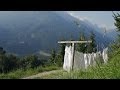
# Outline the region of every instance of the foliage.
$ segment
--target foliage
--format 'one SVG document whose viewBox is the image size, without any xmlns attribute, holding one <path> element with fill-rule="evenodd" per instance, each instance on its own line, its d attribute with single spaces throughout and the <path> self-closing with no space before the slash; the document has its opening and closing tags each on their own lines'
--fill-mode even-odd
<svg viewBox="0 0 120 90">
<path fill-rule="evenodd" d="M 89 38 L 92 42 L 93 43 L 89 43 L 87 46 L 87 50 L 85 50 L 89 53 L 96 52 L 97 51 L 95 38 L 95 35 L 92 31 L 91 34 Z"/>
<path fill-rule="evenodd" d="M 56 50 L 52 50 L 52 53 L 50 59 L 50 65 L 53 65 L 61 67 L 63 63 L 64 57 L 63 55 L 62 57 L 61 53 L 59 54 L 58 52 L 58 54 L 54 51 Z"/>
<path fill-rule="evenodd" d="M 113 16 L 115 21 L 114 25 L 116 26 L 118 31 L 120 31 L 120 14 L 119 13 L 115 14 L 113 11 Z"/>
<path fill-rule="evenodd" d="M 97 65 L 92 67 L 88 67 L 88 69 L 84 70 L 75 70 L 70 72 L 62 71 L 47 75 L 47 76 L 40 77 L 40 78 L 45 79 L 120 79 L 120 59 L 119 61 L 120 57 L 120 49 L 115 52 L 117 53 L 113 53 L 114 55 L 114 57 L 110 58 L 109 62 L 106 64 L 97 64 Z M 39 77 L 38 78 L 39 80 Z"/>
<path fill-rule="evenodd" d="M 7 55 L 9 56 L 4 55 L 0 55 L 0 72 L 2 73 L 6 73 L 17 68 L 18 65 L 16 57 L 12 55 Z"/>
<path fill-rule="evenodd" d="M 76 49 L 80 52 L 81 52 L 85 53 L 86 51 L 86 44 L 84 43 L 79 43 L 78 45 L 77 43 L 77 48 Z M 85 32 L 80 32 L 80 36 L 79 41 L 85 41 L 86 39 L 84 33 Z"/>
<path fill-rule="evenodd" d="M 97 51 L 95 38 L 95 34 L 92 32 L 91 32 L 89 37 L 88 40 L 91 40 L 93 42 L 91 43 L 81 43 L 77 44 L 77 48 L 76 46 L 77 51 L 85 53 L 89 53 L 96 52 Z M 83 41 L 87 40 L 87 38 L 86 36 L 85 38 L 84 32 L 80 32 L 80 36 L 79 41 Z"/>
<path fill-rule="evenodd" d="M 29 76 L 34 75 L 41 72 L 54 70 L 61 69 L 59 67 L 55 66 L 47 66 L 45 67 L 39 66 L 35 68 L 30 68 L 25 70 L 23 69 L 18 69 L 16 70 L 5 74 L 5 73 L 0 74 L 0 79 L 15 79 L 24 78 Z"/>
<path fill-rule="evenodd" d="M 5 49 L 4 51 L 2 47 L 0 47 L 0 55 L 4 55 L 6 53 Z"/>
<path fill-rule="evenodd" d="M 15 70 L 21 69 L 26 70 L 31 68 L 32 69 L 36 68 L 40 66 L 46 66 L 44 64 L 47 62 L 45 60 L 41 60 L 35 55 L 31 55 L 18 58 L 18 57 L 12 54 L 6 54 L 2 52 L 5 52 L 2 47 L 1 50 L 0 53 L 1 51 L 0 56 L 0 73 L 7 73 L 11 72 Z M 54 59 L 55 57 L 57 55 L 54 55 Z"/>
<path fill-rule="evenodd" d="M 51 57 L 50 56 L 50 61 L 53 65 L 54 64 L 57 62 L 55 60 L 56 54 L 55 50 L 52 50 Z"/>
<path fill-rule="evenodd" d="M 56 64 L 57 66 L 61 67 L 63 65 L 63 61 L 61 60 L 64 60 L 64 57 L 61 56 L 63 55 L 57 54 L 55 58 Z"/>
<path fill-rule="evenodd" d="M 114 25 L 116 26 L 118 33 L 118 37 L 116 41 L 116 47 L 120 47 L 120 14 L 119 13 L 115 14 L 113 11 L 113 16 L 115 21 Z"/>
<path fill-rule="evenodd" d="M 46 62 L 44 59 L 44 61 L 40 60 L 37 56 L 33 55 L 31 55 L 23 57 L 18 58 L 17 56 L 10 54 L 5 54 L 1 53 L 0 56 L 0 78 L 7 78 L 5 79 L 14 78 L 20 78 L 31 75 L 36 74 L 40 72 L 52 70 L 59 69 L 59 65 L 60 66 L 62 61 L 59 60 L 61 60 L 61 56 L 60 58 L 58 54 L 57 57 L 55 53 L 53 50 L 53 55 L 52 55 L 55 61 L 58 61 L 54 63 L 58 64 L 56 65 L 50 64 L 48 63 L 50 62 Z M 4 51 L 2 48 L 1 51 Z M 47 63 L 49 64 L 47 64 L 45 63 Z"/>
<path fill-rule="evenodd" d="M 41 63 L 41 62 L 38 58 L 38 57 L 34 55 L 29 55 L 31 56 L 26 56 L 23 58 L 21 58 L 20 63 L 21 66 L 20 67 L 24 69 L 29 68 L 34 68 L 40 65 Z"/>
<path fill-rule="evenodd" d="M 62 61 L 63 63 L 64 61 L 65 49 L 66 44 L 61 44 L 60 46 L 61 50 L 60 48 L 60 53 Z"/>
</svg>

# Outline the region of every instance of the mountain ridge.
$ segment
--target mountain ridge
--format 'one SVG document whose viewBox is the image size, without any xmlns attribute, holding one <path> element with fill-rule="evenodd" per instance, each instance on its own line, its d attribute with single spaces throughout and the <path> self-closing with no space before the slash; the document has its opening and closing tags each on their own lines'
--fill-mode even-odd
<svg viewBox="0 0 120 90">
<path fill-rule="evenodd" d="M 94 31 L 94 32 L 96 35 L 96 39 L 97 43 L 101 43 L 105 44 L 106 47 L 110 41 L 111 43 L 111 41 L 112 36 L 110 39 L 107 35 L 103 40 L 102 34 L 96 30 L 94 26 L 90 25 L 89 25 L 85 22 L 71 16 L 67 13 L 63 11 L 34 11 L 26 12 L 20 11 L 22 12 L 11 12 L 4 15 L 4 14 L 0 15 L 0 45 L 5 47 L 4 48 L 9 52 L 16 53 L 16 54 L 23 55 L 32 54 L 40 51 L 48 53 L 50 53 L 52 49 L 56 49 L 57 51 L 59 48 L 59 44 L 56 42 L 64 38 L 67 40 L 70 40 L 71 36 L 75 39 L 73 40 L 78 40 L 80 31 L 82 30 L 84 31 L 86 36 L 89 36 L 90 32 L 90 31 Z M 75 23 L 76 19 L 81 26 L 82 27 L 78 27 Z M 5 22 L 2 22 L 3 21 Z"/>
</svg>

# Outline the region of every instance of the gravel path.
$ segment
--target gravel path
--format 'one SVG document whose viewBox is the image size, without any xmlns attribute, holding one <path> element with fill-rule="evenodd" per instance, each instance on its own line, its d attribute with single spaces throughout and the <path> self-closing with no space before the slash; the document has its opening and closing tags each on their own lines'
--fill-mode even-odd
<svg viewBox="0 0 120 90">
<path fill-rule="evenodd" d="M 48 71 L 44 72 L 31 76 L 23 78 L 21 79 L 33 79 L 39 77 L 40 77 L 54 73 L 57 73 L 63 70 L 54 70 L 52 71 Z"/>
</svg>

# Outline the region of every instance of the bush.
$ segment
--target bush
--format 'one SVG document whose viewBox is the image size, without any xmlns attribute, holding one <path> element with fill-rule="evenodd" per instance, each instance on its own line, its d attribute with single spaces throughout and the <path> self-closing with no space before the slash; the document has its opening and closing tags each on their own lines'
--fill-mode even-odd
<svg viewBox="0 0 120 90">
<path fill-rule="evenodd" d="M 32 56 L 26 56 L 20 60 L 20 64 L 21 66 L 20 67 L 24 69 L 30 68 L 34 68 L 42 64 L 40 60 L 38 60 L 38 57 L 34 55 L 30 55 Z"/>
<path fill-rule="evenodd" d="M 17 61 L 18 61 L 16 57 L 12 55 L 7 55 L 9 56 L 5 55 L 0 55 L 0 72 L 2 73 L 6 73 L 15 69 L 17 69 L 18 63 L 17 65 Z"/>
</svg>

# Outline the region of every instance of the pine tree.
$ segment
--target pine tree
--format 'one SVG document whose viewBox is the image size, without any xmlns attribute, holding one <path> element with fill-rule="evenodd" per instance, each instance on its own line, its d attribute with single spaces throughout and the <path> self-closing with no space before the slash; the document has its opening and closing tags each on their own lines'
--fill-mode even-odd
<svg viewBox="0 0 120 90">
<path fill-rule="evenodd" d="M 97 51 L 97 47 L 95 39 L 95 33 L 94 35 L 93 31 L 91 31 L 90 38 L 90 39 L 92 42 L 93 43 L 89 43 L 87 46 L 87 52 L 89 53 L 96 52 Z"/>
<path fill-rule="evenodd" d="M 62 56 L 59 54 L 57 54 L 55 58 L 56 64 L 57 65 L 61 67 L 63 65 Z M 64 56 L 63 59 L 64 61 Z"/>
<path fill-rule="evenodd" d="M 80 52 L 81 52 L 85 53 L 86 51 L 86 44 L 84 43 L 80 43 L 78 44 L 77 45 L 76 50 Z M 83 29 L 80 33 L 80 37 L 79 40 L 82 41 L 86 40 Z M 80 27 L 80 23 L 78 21 L 74 21 L 74 22 L 78 27 L 79 28 Z"/>
<path fill-rule="evenodd" d="M 0 47 L 0 55 L 4 55 L 6 53 L 5 49 L 4 51 L 2 47 Z"/>
<path fill-rule="evenodd" d="M 114 25 L 117 27 L 117 31 L 120 31 L 120 14 L 119 13 L 115 14 L 113 11 L 113 16 L 115 21 Z"/>
<path fill-rule="evenodd" d="M 115 14 L 113 11 L 113 16 L 115 21 L 114 25 L 115 25 L 118 33 L 118 37 L 115 43 L 117 44 L 115 46 L 118 48 L 120 48 L 120 14 L 119 13 Z"/>
<path fill-rule="evenodd" d="M 70 41 L 74 41 L 73 35 L 71 33 L 70 37 Z M 72 46 L 72 42 L 70 45 Z"/>
<path fill-rule="evenodd" d="M 55 60 L 56 54 L 55 50 L 52 50 L 50 61 L 52 64 L 55 64 Z"/>
<path fill-rule="evenodd" d="M 64 61 L 65 48 L 66 44 L 60 44 L 60 53 L 62 61 L 63 63 Z"/>
<path fill-rule="evenodd" d="M 84 43 L 80 43 L 78 44 L 77 45 L 77 51 L 85 53 L 86 51 L 86 44 Z M 80 36 L 79 40 L 82 41 L 86 40 L 84 33 L 85 32 L 80 32 Z"/>
<path fill-rule="evenodd" d="M 59 57 L 61 58 L 60 62 L 61 60 L 63 64 L 64 61 L 65 49 L 66 44 L 65 43 L 61 43 L 63 44 L 60 44 Z M 66 38 L 62 37 L 61 41 L 65 41 L 65 39 Z"/>
</svg>

